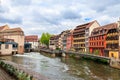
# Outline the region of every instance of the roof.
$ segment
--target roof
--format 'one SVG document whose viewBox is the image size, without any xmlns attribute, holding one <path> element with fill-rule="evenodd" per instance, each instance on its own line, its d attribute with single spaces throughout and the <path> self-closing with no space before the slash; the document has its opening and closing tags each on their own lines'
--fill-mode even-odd
<svg viewBox="0 0 120 80">
<path fill-rule="evenodd" d="M 88 28 L 95 22 L 99 23 L 95 20 L 94 21 L 83 24 L 77 26 L 76 28 L 79 27 L 83 26 L 87 28 Z"/>
<path fill-rule="evenodd" d="M 1 42 L 0 42 L 1 45 L 3 43 Z"/>
<path fill-rule="evenodd" d="M 38 36 L 36 35 L 28 35 L 30 36 L 25 36 L 25 41 L 27 42 L 31 42 L 38 41 Z"/>
<path fill-rule="evenodd" d="M 9 29 L 8 25 L 3 25 L 5 26 L 0 26 L 0 31 L 2 31 L 6 29 Z"/>
<path fill-rule="evenodd" d="M 24 45 L 31 45 L 31 43 L 26 43 L 25 41 Z"/>
<path fill-rule="evenodd" d="M 26 35 L 28 36 L 24 36 L 27 37 L 38 37 L 38 35 Z"/>
<path fill-rule="evenodd" d="M 13 42 L 5 42 L 5 44 L 17 44 L 19 43 Z"/>
<path fill-rule="evenodd" d="M 7 42 L 14 41 L 14 39 L 9 39 L 1 37 L 0 40 L 0 42 Z"/>
<path fill-rule="evenodd" d="M 93 32 L 99 30 L 106 29 L 107 30 L 117 28 L 117 23 L 113 23 L 109 24 L 99 27 L 93 29 Z"/>
<path fill-rule="evenodd" d="M 15 31 L 21 32 L 22 30 L 22 29 L 18 27 L 19 28 L 15 28 L 7 29 L 1 32 L 17 32 Z"/>
<path fill-rule="evenodd" d="M 108 29 L 112 29 L 117 28 L 117 23 L 113 23 L 109 24 L 99 27 L 93 29 L 92 33 L 97 32 L 103 30 L 105 30 L 103 34 L 108 34 L 106 33 L 110 30 Z M 95 35 L 92 34 L 93 36 L 96 35 L 98 34 L 93 34 Z"/>
</svg>

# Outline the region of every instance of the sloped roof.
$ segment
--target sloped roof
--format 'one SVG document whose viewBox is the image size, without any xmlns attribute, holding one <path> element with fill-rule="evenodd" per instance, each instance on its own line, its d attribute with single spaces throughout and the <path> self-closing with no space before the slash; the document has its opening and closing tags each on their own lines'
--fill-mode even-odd
<svg viewBox="0 0 120 80">
<path fill-rule="evenodd" d="M 0 31 L 2 31 L 6 29 L 9 29 L 9 26 L 7 25 L 3 25 L 5 26 L 0 26 Z"/>
<path fill-rule="evenodd" d="M 5 44 L 16 44 L 17 45 L 19 43 L 13 42 L 5 42 Z"/>
<path fill-rule="evenodd" d="M 95 22 L 99 23 L 95 20 L 94 21 L 83 24 L 77 26 L 76 29 L 78 27 L 82 27 L 83 26 L 87 28 L 88 28 Z"/>
<path fill-rule="evenodd" d="M 19 28 L 13 28 L 4 30 L 3 32 L 12 32 L 19 31 L 17 32 L 22 31 L 24 31 L 22 29 L 18 27 Z"/>
<path fill-rule="evenodd" d="M 106 29 L 107 30 L 115 28 L 117 28 L 117 23 L 112 23 L 110 24 L 109 24 L 99 27 L 93 29 L 93 32 L 99 30 Z"/>
<path fill-rule="evenodd" d="M 106 33 L 110 30 L 108 29 L 112 29 L 117 28 L 117 23 L 112 23 L 110 24 L 109 24 L 99 27 L 93 29 L 92 33 L 97 32 L 101 30 L 105 30 L 106 31 L 102 34 L 108 34 Z M 90 35 L 93 36 L 98 34 L 96 34 L 92 35 L 94 34 Z"/>
<path fill-rule="evenodd" d="M 5 42 L 14 41 L 14 39 L 9 39 L 1 37 L 0 40 L 0 42 Z"/>
</svg>

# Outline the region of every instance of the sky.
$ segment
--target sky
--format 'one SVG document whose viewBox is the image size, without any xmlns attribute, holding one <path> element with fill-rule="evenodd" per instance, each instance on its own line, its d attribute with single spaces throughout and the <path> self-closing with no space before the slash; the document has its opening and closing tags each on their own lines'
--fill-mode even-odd
<svg viewBox="0 0 120 80">
<path fill-rule="evenodd" d="M 64 30 L 71 29 L 73 29 L 78 25 L 82 24 L 96 20 L 98 21 L 100 25 L 103 25 L 118 21 L 118 20 L 120 16 L 120 0 L 0 0 L 0 26 L 7 24 L 8 25 L 12 28 L 19 27 L 21 27 L 25 34 L 26 35 L 36 35 L 40 36 L 43 32 L 47 32 L 51 34 L 58 34 Z"/>
</svg>

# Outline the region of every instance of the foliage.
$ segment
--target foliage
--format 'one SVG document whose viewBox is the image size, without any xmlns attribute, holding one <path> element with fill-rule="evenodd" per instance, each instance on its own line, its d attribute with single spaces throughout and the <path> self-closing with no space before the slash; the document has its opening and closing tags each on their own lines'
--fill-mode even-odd
<svg viewBox="0 0 120 80">
<path fill-rule="evenodd" d="M 11 65 L 9 64 L 7 64 L 2 61 L 0 61 L 0 66 L 12 76 L 16 77 L 17 80 L 32 80 L 32 76 L 29 75 L 22 71 L 17 69 Z"/>
<path fill-rule="evenodd" d="M 95 50 L 94 53 L 95 55 L 99 55 L 100 51 L 99 50 Z"/>
<path fill-rule="evenodd" d="M 52 34 L 46 33 L 42 33 L 40 40 L 40 43 L 44 44 L 48 47 L 49 46 L 49 42 L 51 35 Z"/>
<path fill-rule="evenodd" d="M 61 50 L 61 49 L 57 47 L 56 50 Z"/>
</svg>

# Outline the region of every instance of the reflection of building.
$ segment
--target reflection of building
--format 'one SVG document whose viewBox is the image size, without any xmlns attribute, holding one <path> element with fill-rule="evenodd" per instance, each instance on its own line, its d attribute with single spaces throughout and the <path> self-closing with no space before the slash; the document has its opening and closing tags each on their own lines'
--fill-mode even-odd
<svg viewBox="0 0 120 80">
<path fill-rule="evenodd" d="M 2 38 L 9 39 L 13 39 L 16 44 L 17 42 L 18 46 L 18 52 L 19 54 L 23 54 L 24 52 L 24 33 L 21 28 L 9 28 L 9 26 L 5 25 L 6 26 L 1 26 L 0 29 L 0 37 Z"/>
<path fill-rule="evenodd" d="M 25 36 L 25 43 L 31 43 L 31 48 L 33 49 L 38 48 L 38 43 L 39 45 L 38 40 L 38 36 L 36 35 L 28 35 L 30 36 Z"/>
<path fill-rule="evenodd" d="M 97 21 L 92 21 L 94 22 L 91 22 L 77 26 L 74 30 L 73 33 L 73 46 L 76 51 L 89 52 L 89 36 L 90 36 L 93 29 L 100 26 Z"/>
<path fill-rule="evenodd" d="M 10 55 L 17 54 L 18 49 L 16 48 L 18 48 L 18 44 L 15 42 L 13 41 L 15 40 L 2 38 L 1 40 L 0 38 L 0 55 Z"/>
</svg>

